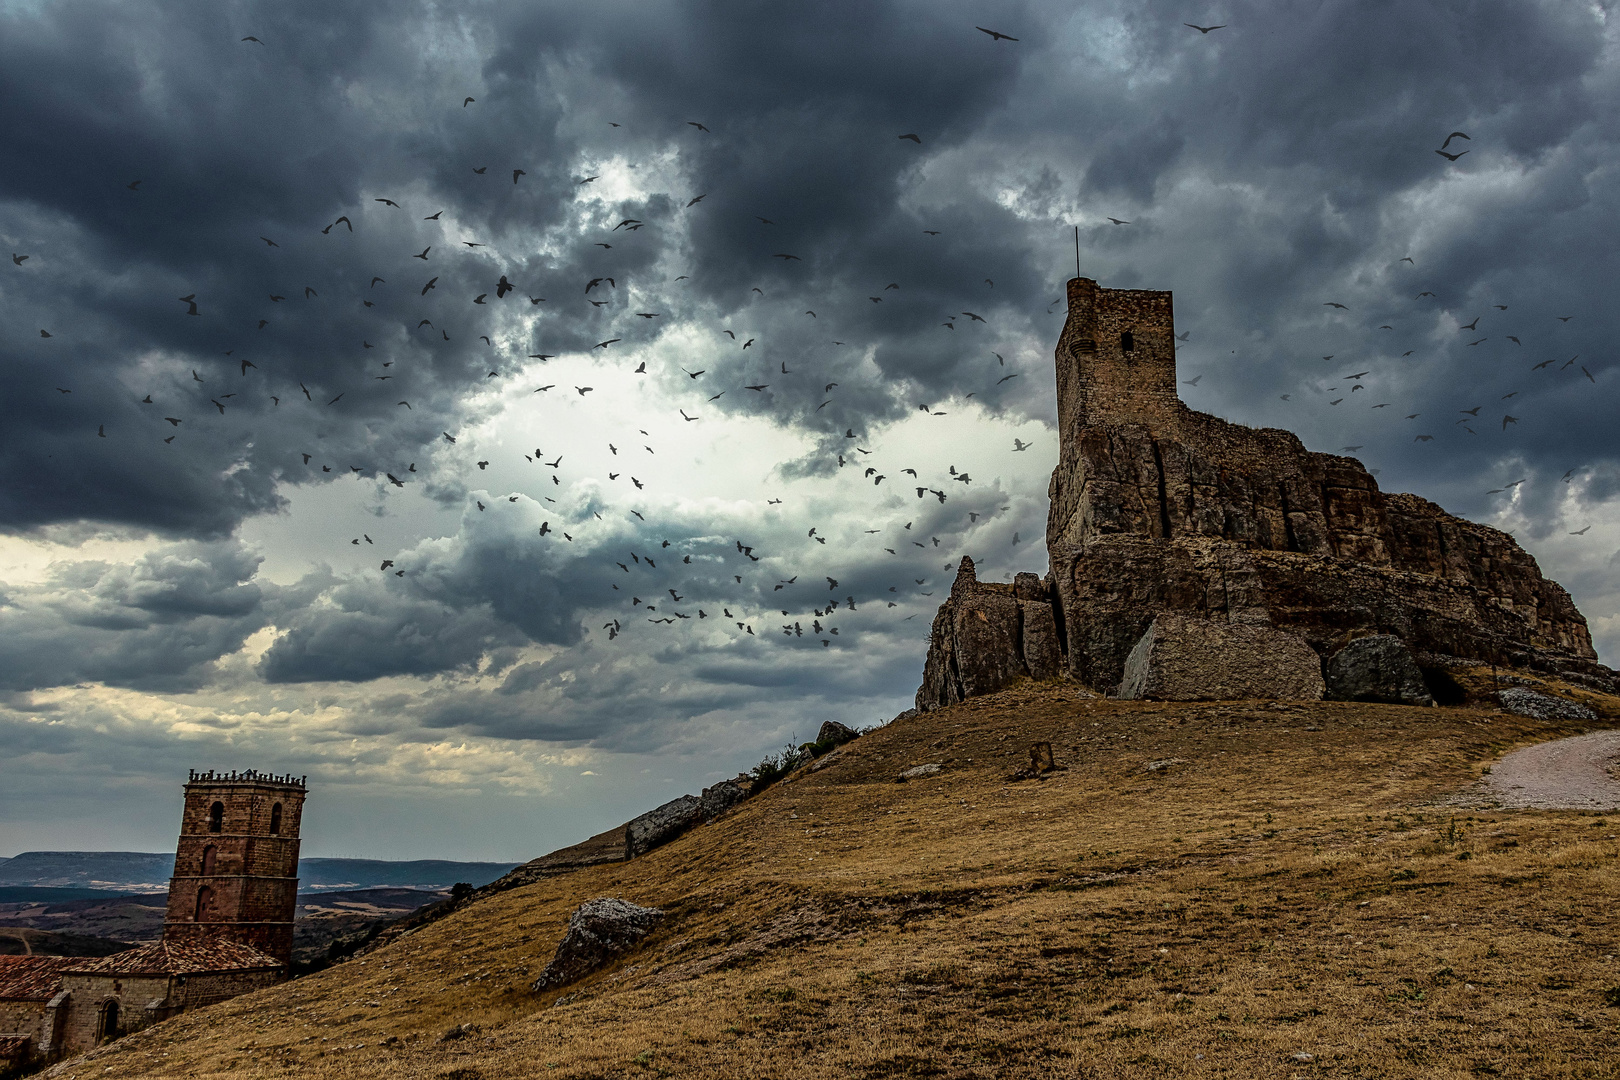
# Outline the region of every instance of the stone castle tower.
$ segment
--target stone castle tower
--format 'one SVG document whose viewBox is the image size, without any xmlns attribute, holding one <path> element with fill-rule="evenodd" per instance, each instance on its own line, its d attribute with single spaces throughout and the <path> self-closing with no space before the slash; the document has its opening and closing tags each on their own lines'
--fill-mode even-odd
<svg viewBox="0 0 1620 1080">
<path fill-rule="evenodd" d="M 170 883 L 163 941 L 177 943 L 228 942 L 250 946 L 286 964 L 291 960 L 298 879 L 299 829 L 306 788 L 303 777 L 269 775 L 252 771 L 223 773 L 191 771 L 187 785 L 174 873 Z"/>
</svg>

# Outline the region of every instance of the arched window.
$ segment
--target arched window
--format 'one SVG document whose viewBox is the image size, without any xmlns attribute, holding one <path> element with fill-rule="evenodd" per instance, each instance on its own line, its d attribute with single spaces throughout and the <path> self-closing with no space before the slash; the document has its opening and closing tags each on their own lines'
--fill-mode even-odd
<svg viewBox="0 0 1620 1080">
<path fill-rule="evenodd" d="M 1124 352 L 1130 352 L 1134 351 L 1134 336 L 1132 332 L 1128 331 L 1122 333 L 1120 338 L 1121 350 Z"/>
<path fill-rule="evenodd" d="M 281 830 L 282 816 L 283 809 L 281 803 L 277 803 L 272 806 L 270 817 L 269 831 L 271 835 L 279 835 Z"/>
<path fill-rule="evenodd" d="M 198 891 L 196 900 L 195 921 L 200 922 L 206 921 L 212 911 L 213 901 L 213 891 L 211 887 L 203 886 Z"/>
<path fill-rule="evenodd" d="M 224 810 L 223 802 L 215 801 L 210 808 L 209 825 L 209 832 L 214 833 L 220 833 L 222 829 Z"/>
<path fill-rule="evenodd" d="M 214 875 L 217 852 L 217 846 L 210 844 L 203 849 L 201 863 L 200 874 L 205 876 Z"/>
<path fill-rule="evenodd" d="M 109 1041 L 118 1037 L 119 1005 L 117 999 L 107 999 L 103 1005 L 101 1010 L 99 1038 L 103 1041 Z"/>
</svg>

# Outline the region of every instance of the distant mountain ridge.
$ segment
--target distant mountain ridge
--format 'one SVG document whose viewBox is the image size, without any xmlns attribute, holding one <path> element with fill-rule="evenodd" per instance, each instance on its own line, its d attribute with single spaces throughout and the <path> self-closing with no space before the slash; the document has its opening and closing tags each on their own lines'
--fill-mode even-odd
<svg viewBox="0 0 1620 1080">
<path fill-rule="evenodd" d="M 0 859 L 0 886 L 20 886 L 111 890 L 129 892 L 160 892 L 166 890 L 174 867 L 174 853 L 28 851 L 8 859 Z M 380 886 L 434 890 L 446 889 L 461 881 L 480 886 L 496 879 L 519 864 L 509 863 L 421 860 L 397 861 L 337 858 L 303 858 L 299 863 L 300 891 L 372 888 Z"/>
</svg>

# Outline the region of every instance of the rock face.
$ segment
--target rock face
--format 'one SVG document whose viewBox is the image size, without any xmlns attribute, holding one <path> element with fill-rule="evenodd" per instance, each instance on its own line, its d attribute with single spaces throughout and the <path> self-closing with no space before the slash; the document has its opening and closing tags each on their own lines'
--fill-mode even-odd
<svg viewBox="0 0 1620 1080">
<path fill-rule="evenodd" d="M 1458 519 L 1416 495 L 1384 494 L 1358 460 L 1308 451 L 1290 431 L 1249 428 L 1189 409 L 1177 398 L 1172 297 L 1169 292 L 1106 289 L 1079 277 L 1068 285 L 1068 317 L 1055 352 L 1060 454 L 1049 489 L 1048 575 L 1044 583 L 1028 574 L 1027 600 L 1014 586 L 977 583 L 968 562 L 936 620 L 917 708 L 930 709 L 998 688 L 1019 676 L 1050 677 L 1054 660 L 1058 672 L 1103 691 L 1119 687 L 1128 656 L 1156 616 L 1165 612 L 1294 630 L 1322 657 L 1368 635 L 1395 635 L 1411 650 L 1541 671 L 1610 692 L 1620 688 L 1620 676 L 1597 662 L 1585 620 L 1560 585 L 1543 577 L 1533 558 L 1499 530 Z M 1043 604 L 1051 623 L 1025 606 Z"/>
<path fill-rule="evenodd" d="M 1427 706 L 1434 703 L 1415 658 L 1398 637 L 1391 635 L 1374 635 L 1357 639 L 1332 655 L 1326 665 L 1327 695 L 1333 699 Z"/>
<path fill-rule="evenodd" d="M 1184 700 L 1224 700 L 1257 699 L 1320 700 L 1324 691 L 1320 659 L 1301 636 L 1266 625 L 1235 623 L 1168 613 L 1158 615 L 1128 656 L 1117 696 L 1124 699 Z"/>
<path fill-rule="evenodd" d="M 535 992 L 570 983 L 599 968 L 646 936 L 666 914 L 662 910 L 639 906 L 621 899 L 604 897 L 587 901 L 572 914 L 564 937 L 558 946 L 554 957 L 532 985 Z"/>
<path fill-rule="evenodd" d="M 993 692 L 1020 678 L 1051 679 L 1062 674 L 1063 661 L 1055 614 L 1047 585 L 1033 574 L 1020 573 L 1012 584 L 977 581 L 974 562 L 964 555 L 948 600 L 942 605 L 934 620 L 922 687 L 917 694 L 917 707 L 924 710 L 961 701 L 971 696 Z"/>
</svg>

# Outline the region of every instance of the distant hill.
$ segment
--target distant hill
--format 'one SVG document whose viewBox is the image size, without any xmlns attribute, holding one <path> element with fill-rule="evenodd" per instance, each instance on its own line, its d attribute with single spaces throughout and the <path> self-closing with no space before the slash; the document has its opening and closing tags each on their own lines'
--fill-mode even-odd
<svg viewBox="0 0 1620 1080">
<path fill-rule="evenodd" d="M 25 852 L 0 862 L 0 887 L 12 886 L 108 890 L 122 892 L 165 892 L 175 863 L 173 853 L 109 852 L 39 852 Z M 389 887 L 439 890 L 463 881 L 478 886 L 491 882 L 518 864 L 512 863 L 460 862 L 441 860 L 394 861 L 359 859 L 304 858 L 299 865 L 301 891 Z"/>
</svg>

